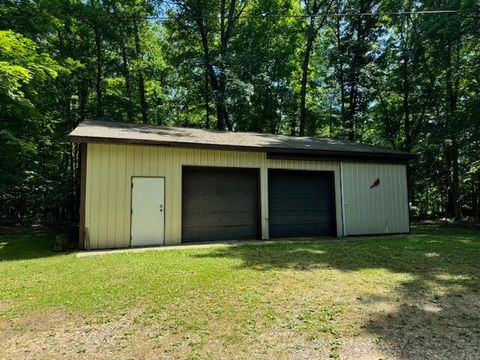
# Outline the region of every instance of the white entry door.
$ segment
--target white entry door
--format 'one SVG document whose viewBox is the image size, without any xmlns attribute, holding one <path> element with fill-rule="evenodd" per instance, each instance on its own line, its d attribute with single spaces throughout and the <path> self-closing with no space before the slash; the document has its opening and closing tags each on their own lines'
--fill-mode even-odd
<svg viewBox="0 0 480 360">
<path fill-rule="evenodd" d="M 143 246 L 164 245 L 164 215 L 165 211 L 164 206 L 164 178 L 156 177 L 132 177 L 132 186 L 131 241 L 131 246 Z"/>
</svg>

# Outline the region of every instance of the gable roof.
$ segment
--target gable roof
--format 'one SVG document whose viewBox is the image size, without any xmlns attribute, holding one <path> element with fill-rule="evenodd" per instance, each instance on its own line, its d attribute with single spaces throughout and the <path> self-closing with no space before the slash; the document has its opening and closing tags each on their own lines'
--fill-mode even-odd
<svg viewBox="0 0 480 360">
<path fill-rule="evenodd" d="M 109 143 L 155 145 L 179 147 L 207 148 L 229 150 L 265 152 L 273 156 L 299 156 L 317 158 L 341 158 L 346 159 L 350 158 L 395 160 L 404 161 L 414 158 L 414 154 L 364 144 L 330 138 L 302 137 L 268 134 L 245 132 L 233 132 L 201 129 L 160 126 L 152 126 L 117 122 L 95 121 L 83 121 L 69 135 L 71 141 L 79 143 Z"/>
</svg>

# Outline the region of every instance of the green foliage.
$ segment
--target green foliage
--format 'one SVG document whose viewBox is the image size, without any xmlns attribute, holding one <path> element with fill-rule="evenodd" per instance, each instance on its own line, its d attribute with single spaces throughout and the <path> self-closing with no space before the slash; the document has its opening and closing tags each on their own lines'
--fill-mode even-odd
<svg viewBox="0 0 480 360">
<path fill-rule="evenodd" d="M 31 40 L 15 32 L 10 30 L 6 31 L 0 31 L 0 94 L 8 97 L 14 101 L 27 100 L 21 86 L 26 86 L 33 81 L 40 82 L 45 81 L 49 78 L 53 78 L 57 76 L 58 66 L 52 58 L 44 52 L 40 53 L 37 50 L 37 45 Z"/>
<path fill-rule="evenodd" d="M 312 25 L 321 24 L 313 42 L 307 72 L 305 104 L 305 135 L 347 138 L 417 153 L 419 157 L 409 167 L 410 197 L 415 217 L 480 217 L 480 51 L 478 27 L 478 4 L 471 0 L 400 2 L 388 0 L 336 0 L 329 2 L 286 0 L 207 0 L 152 1 L 98 0 L 13 1 L 6 0 L 0 10 L 0 221 L 10 223 L 39 221 L 74 222 L 78 220 L 78 148 L 69 143 L 66 135 L 80 122 L 87 119 L 215 128 L 219 122 L 220 103 L 233 130 L 289 134 L 297 130 L 300 113 L 302 78 L 311 11 L 327 15 L 323 24 L 319 15 Z M 458 8 L 459 14 L 397 15 L 400 11 L 412 12 Z M 208 47 L 208 54 L 203 43 L 202 31 Z M 228 24 L 235 25 L 225 34 Z"/>
<path fill-rule="evenodd" d="M 16 209 L 22 209 L 23 221 L 30 221 L 37 216 L 38 206 L 42 200 L 42 194 L 47 184 L 42 182 L 39 166 L 44 119 L 37 105 L 42 96 L 43 87 L 53 83 L 54 79 L 63 69 L 51 56 L 41 50 L 35 42 L 13 31 L 0 31 L 0 100 L 0 111 L 2 118 L 0 125 L 0 142 L 1 146 L 0 159 L 0 218 L 7 218 L 11 221 L 20 221 Z"/>
</svg>

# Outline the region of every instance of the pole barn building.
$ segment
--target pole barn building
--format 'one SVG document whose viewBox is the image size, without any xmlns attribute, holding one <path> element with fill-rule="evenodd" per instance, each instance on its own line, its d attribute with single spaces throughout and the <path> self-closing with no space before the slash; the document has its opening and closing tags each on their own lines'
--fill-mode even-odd
<svg viewBox="0 0 480 360">
<path fill-rule="evenodd" d="M 410 232 L 406 171 L 406 162 L 414 156 L 408 153 L 328 138 L 296 137 L 267 134 L 228 132 L 198 129 L 138 125 L 112 122 L 84 121 L 69 135 L 72 142 L 80 143 L 82 179 L 80 213 L 80 245 L 87 249 L 121 248 L 139 246 L 153 246 L 236 239 L 257 239 L 384 234 L 406 233 Z"/>
</svg>

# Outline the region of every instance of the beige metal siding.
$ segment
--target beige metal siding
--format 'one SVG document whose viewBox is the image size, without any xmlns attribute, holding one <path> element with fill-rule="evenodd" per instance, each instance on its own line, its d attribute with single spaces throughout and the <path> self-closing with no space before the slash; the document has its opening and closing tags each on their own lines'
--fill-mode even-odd
<svg viewBox="0 0 480 360">
<path fill-rule="evenodd" d="M 85 225 L 87 233 L 86 246 L 92 249 L 101 248 L 117 248 L 130 246 L 130 220 L 131 176 L 165 176 L 165 245 L 172 245 L 181 243 L 181 189 L 182 165 L 247 167 L 260 169 L 262 230 L 262 239 L 268 239 L 268 189 L 267 168 L 276 168 L 335 171 L 337 236 L 342 236 L 340 183 L 339 162 L 282 160 L 268 160 L 265 153 L 171 148 L 166 147 L 108 144 L 88 144 L 87 160 L 86 199 Z"/>
<path fill-rule="evenodd" d="M 409 232 L 409 222 L 406 171 L 406 166 L 398 164 L 356 163 L 341 163 L 344 222 L 344 231 L 345 235 L 396 233 Z M 369 188 L 377 178 L 380 179 L 380 186 Z"/>
</svg>

